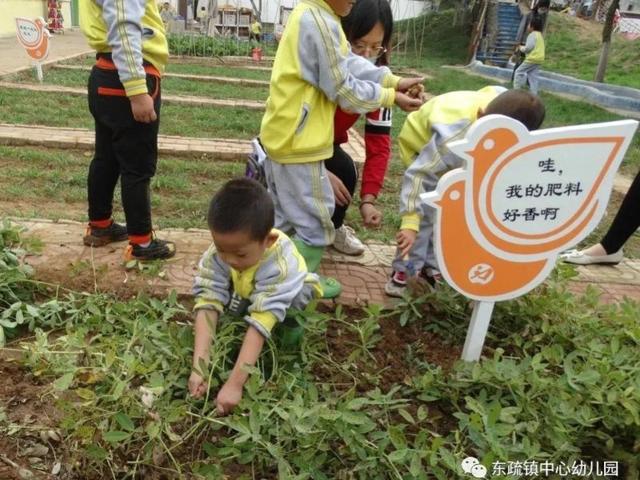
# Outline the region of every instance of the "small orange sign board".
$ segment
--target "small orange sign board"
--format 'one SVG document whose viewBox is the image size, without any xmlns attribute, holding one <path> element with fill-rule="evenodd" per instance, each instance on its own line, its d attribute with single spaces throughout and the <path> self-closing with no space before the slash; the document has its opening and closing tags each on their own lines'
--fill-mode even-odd
<svg viewBox="0 0 640 480">
<path fill-rule="evenodd" d="M 49 43 L 50 33 L 46 27 L 46 23 L 43 18 L 39 17 L 34 20 L 17 16 L 16 20 L 16 32 L 19 43 L 24 47 L 27 53 L 35 62 L 39 80 L 42 81 L 42 71 L 41 62 L 48 56 L 49 50 Z"/>
<path fill-rule="evenodd" d="M 477 360 L 480 355 L 494 303 L 523 295 L 544 281 L 555 265 L 558 253 L 585 238 L 598 224 L 604 214 L 613 185 L 614 177 L 638 126 L 638 121 L 630 120 L 557 128 L 530 132 L 520 123 L 505 116 L 491 115 L 480 119 L 470 128 L 464 140 L 448 143 L 450 150 L 466 160 L 466 166 L 443 175 L 434 191 L 422 195 L 422 200 L 437 210 L 434 234 L 436 256 L 443 276 L 451 286 L 464 295 L 477 301 L 463 352 L 463 360 Z"/>
</svg>

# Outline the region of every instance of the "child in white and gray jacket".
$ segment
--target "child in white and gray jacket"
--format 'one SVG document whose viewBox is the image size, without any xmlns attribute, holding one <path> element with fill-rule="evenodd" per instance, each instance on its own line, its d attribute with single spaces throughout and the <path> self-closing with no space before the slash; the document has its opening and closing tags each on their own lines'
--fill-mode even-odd
<svg viewBox="0 0 640 480">
<path fill-rule="evenodd" d="M 201 259 L 193 290 L 196 298 L 195 311 L 193 368 L 189 381 L 190 394 L 199 399 L 208 388 L 200 365 L 207 364 L 217 321 L 223 312 L 243 318 L 249 326 L 235 365 L 228 379 L 216 396 L 216 404 L 219 414 L 227 414 L 241 401 L 243 386 L 248 377 L 243 365 L 255 366 L 265 340 L 277 324 L 283 322 L 288 308 L 302 309 L 313 299 L 321 296 L 322 292 L 317 275 L 308 272 L 305 262 L 292 241 L 282 232 L 274 228 L 274 207 L 268 192 L 260 183 L 246 177 L 228 182 L 211 200 L 208 215 L 208 224 L 214 242 Z"/>
</svg>

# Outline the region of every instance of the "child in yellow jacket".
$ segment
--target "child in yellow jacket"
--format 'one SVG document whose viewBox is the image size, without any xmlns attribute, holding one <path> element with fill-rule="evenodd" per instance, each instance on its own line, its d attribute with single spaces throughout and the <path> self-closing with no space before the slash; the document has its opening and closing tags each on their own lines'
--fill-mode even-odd
<svg viewBox="0 0 640 480">
<path fill-rule="evenodd" d="M 127 259 L 149 260 L 169 258 L 175 254 L 175 243 L 154 238 L 152 232 L 150 190 L 150 182 L 155 173 L 157 161 L 157 144 L 161 99 L 160 78 L 164 71 L 169 55 L 163 23 L 155 0 L 79 0 L 80 26 L 90 45 L 96 52 L 97 61 L 90 74 L 88 89 L 89 108 L 95 120 L 95 154 L 89 168 L 88 181 L 89 225 L 83 240 L 86 245 L 95 247 L 129 239 L 129 245 L 125 251 Z M 127 225 L 119 225 L 112 220 L 112 206 L 114 190 L 120 179 L 122 202 Z"/>
<path fill-rule="evenodd" d="M 423 207 L 420 200 L 420 194 L 434 190 L 441 176 L 445 173 L 463 165 L 463 160 L 447 149 L 447 142 L 463 138 L 466 131 L 478 118 L 490 114 L 501 114 L 518 120 L 530 130 L 536 130 L 541 124 L 545 115 L 545 108 L 539 98 L 526 91 L 516 90 L 507 90 L 503 87 L 489 86 L 476 91 L 458 91 L 445 93 L 430 100 L 417 111 L 408 116 L 399 136 L 399 145 L 402 160 L 406 167 L 401 189 L 400 208 L 402 219 L 400 230 L 397 235 L 398 251 L 393 264 L 393 273 L 385 288 L 386 295 L 400 297 L 406 292 L 407 278 L 417 274 L 433 285 L 440 275 L 433 247 L 433 209 Z"/>
<path fill-rule="evenodd" d="M 265 177 L 275 205 L 276 228 L 288 232 L 295 232 L 294 240 L 310 271 L 317 271 L 324 248 L 333 242 L 335 233 L 331 218 L 335 204 L 333 192 L 324 164 L 333 154 L 333 120 L 337 104 L 351 112 L 364 113 L 395 104 L 409 112 L 421 106 L 423 100 L 401 93 L 422 82 L 423 78 L 403 79 L 392 74 L 387 67 L 378 67 L 351 52 L 338 17 L 348 15 L 354 2 L 350 0 L 302 0 L 291 13 L 274 61 L 269 96 L 261 128 L 260 139 L 268 157 L 265 162 Z M 340 287 L 335 280 L 324 279 L 323 290 L 327 298 L 338 296 Z"/>
</svg>

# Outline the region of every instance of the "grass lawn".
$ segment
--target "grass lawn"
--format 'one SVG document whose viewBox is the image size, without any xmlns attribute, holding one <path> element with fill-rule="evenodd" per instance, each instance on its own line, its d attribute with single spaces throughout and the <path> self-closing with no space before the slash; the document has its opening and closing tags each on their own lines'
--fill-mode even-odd
<svg viewBox="0 0 640 480">
<path fill-rule="evenodd" d="M 551 12 L 545 34 L 546 50 L 544 69 L 586 80 L 592 81 L 596 71 L 601 49 L 602 35 L 602 24 L 588 21 L 555 12 Z M 640 47 L 637 40 L 633 41 L 627 40 L 620 34 L 613 34 L 605 80 L 606 83 L 628 86 L 635 88 L 640 88 Z"/>
<path fill-rule="evenodd" d="M 178 78 L 165 77 L 162 81 L 163 94 L 184 95 L 205 96 L 217 99 L 242 99 L 262 101 L 266 101 L 268 94 L 268 86 L 252 86 L 227 83 L 198 81 Z M 86 88 L 89 72 L 85 71 L 53 69 L 48 69 L 45 75 L 45 84 L 50 84 Z M 28 83 L 37 83 L 32 72 L 25 72 L 8 78 L 6 80 Z"/>
<path fill-rule="evenodd" d="M 161 133 L 165 134 L 214 138 L 250 138 L 258 132 L 262 114 L 252 110 L 217 108 L 218 109 L 168 105 L 164 105 L 162 110 Z M 16 123 L 92 128 L 92 120 L 88 112 L 85 98 L 42 93 L 24 92 L 13 90 L 0 90 L 0 115 L 8 121 Z M 357 208 L 350 208 L 347 214 L 347 221 L 358 230 L 362 238 L 388 241 L 392 240 L 399 225 L 398 202 L 401 180 L 404 170 L 397 156 L 397 143 L 393 142 L 394 155 L 389 168 L 384 190 L 378 200 L 385 213 L 384 226 L 379 230 L 366 230 L 362 228 Z M 548 111 L 544 127 L 613 120 L 621 117 L 587 104 L 564 99 L 552 95 L 542 94 Z M 431 66 L 422 70 L 434 77 L 425 84 L 429 93 L 440 94 L 452 90 L 475 90 L 492 82 L 481 78 L 463 74 L 458 71 Z M 621 170 L 628 175 L 634 175 L 640 167 L 640 135 L 638 133 Z M 405 112 L 395 109 L 392 136 L 397 138 L 406 117 Z M 60 82 L 73 81 L 85 73 L 60 71 Z M 195 88 L 201 86 L 201 82 L 185 82 Z M 38 110 L 32 109 L 34 95 L 37 99 Z M 630 251 L 631 255 L 640 256 L 633 246 Z M 180 225 L 179 221 L 170 220 L 170 226 Z M 609 213 L 615 214 L 615 209 Z"/>
<path fill-rule="evenodd" d="M 198 64 L 188 63 L 182 63 L 172 60 L 167 66 L 167 72 L 172 73 L 201 75 L 222 76 L 269 81 L 271 76 L 271 72 L 263 70 L 255 70 L 238 67 L 215 65 Z"/>
<path fill-rule="evenodd" d="M 259 130 L 262 112 L 254 110 L 238 108 L 189 106 L 166 104 L 162 106 L 160 128 L 160 134 L 213 138 L 252 138 Z M 86 98 L 79 96 L 68 96 L 44 92 L 31 92 L 12 89 L 0 89 L 0 116 L 3 122 L 79 128 L 93 128 L 93 120 L 89 113 Z"/>
<path fill-rule="evenodd" d="M 175 58 L 170 58 L 166 71 L 169 73 L 190 74 L 200 75 L 223 76 L 260 80 L 270 80 L 270 71 L 249 69 L 238 66 L 225 65 L 203 58 L 192 57 L 195 61 L 185 61 Z M 91 66 L 95 63 L 95 59 L 92 55 L 88 57 L 82 57 L 62 62 L 62 64 Z"/>
<path fill-rule="evenodd" d="M 164 105 L 162 112 L 161 133 L 167 134 L 202 137 L 250 138 L 259 131 L 261 112 L 238 109 L 218 109 Z M 92 128 L 92 120 L 86 108 L 86 100 L 80 97 L 63 97 L 53 94 L 0 90 L 0 115 L 9 122 Z M 399 224 L 398 203 L 401 180 L 404 170 L 397 156 L 397 145 L 394 141 L 392 159 L 385 184 L 385 189 L 378 200 L 385 213 L 385 222 L 380 230 L 371 231 L 362 229 L 357 208 L 351 208 L 347 215 L 347 221 L 356 228 L 364 239 L 391 241 Z M 615 120 L 621 117 L 596 107 L 547 94 L 542 94 L 547 108 L 545 127 Z M 421 61 L 423 71 L 433 77 L 425 83 L 429 93 L 440 94 L 454 90 L 474 90 L 495 82 L 441 67 L 444 62 L 431 48 L 425 50 L 429 56 Z M 218 96 L 219 91 L 241 92 L 239 87 L 172 79 L 165 79 L 165 92 Z M 220 74 L 219 70 L 255 73 L 262 75 L 268 73 L 233 67 L 211 67 L 203 63 L 177 63 L 172 65 L 184 73 L 209 74 Z M 51 82 L 68 85 L 82 85 L 86 76 L 86 72 L 51 70 L 48 77 Z M 634 175 L 640 167 L 640 134 L 638 134 L 622 166 L 622 171 L 628 175 Z M 395 109 L 392 136 L 397 138 L 406 117 L 405 112 Z M 415 62 L 415 57 L 396 55 L 397 64 L 406 66 Z M 238 96 L 247 98 L 247 92 L 266 94 L 267 89 L 244 89 Z M 30 108 L 35 94 L 39 109 Z M 179 220 L 169 219 L 170 225 L 180 225 Z M 635 248 L 631 248 L 632 255 L 640 255 Z M 88 62 L 92 59 L 81 59 L 77 62 Z"/>
<path fill-rule="evenodd" d="M 3 174 L 0 178 L 0 216 L 43 217 L 53 219 L 68 219 L 82 221 L 86 219 L 86 175 L 93 151 L 60 150 L 25 147 L 14 147 L 0 146 L 0 164 Z M 206 212 L 211 195 L 226 181 L 244 173 L 244 165 L 239 162 L 223 162 L 160 156 L 157 175 L 152 179 L 152 205 L 155 224 L 162 228 L 172 227 L 181 228 L 206 228 Z M 123 218 L 119 197 L 119 189 L 117 189 L 115 204 L 116 215 Z M 47 209 L 42 209 L 42 198 L 48 198 Z"/>
</svg>

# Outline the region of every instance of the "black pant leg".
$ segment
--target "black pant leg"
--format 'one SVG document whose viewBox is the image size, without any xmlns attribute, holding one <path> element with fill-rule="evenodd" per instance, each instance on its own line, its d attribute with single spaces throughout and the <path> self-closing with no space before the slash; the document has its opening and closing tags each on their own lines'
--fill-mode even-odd
<svg viewBox="0 0 640 480">
<path fill-rule="evenodd" d="M 157 141 L 161 103 L 160 80 L 151 75 L 147 76 L 148 90 L 154 98 L 154 105 L 158 119 L 151 123 L 142 123 L 134 120 L 129 99 L 123 95 L 123 89 L 116 72 L 97 69 L 98 78 L 94 114 L 96 120 L 107 126 L 111 132 L 110 146 L 119 168 L 123 207 L 127 223 L 127 227 L 129 235 L 146 235 L 152 231 L 150 192 L 150 181 L 155 173 L 157 161 Z M 102 178 L 96 177 L 95 182 L 101 182 Z"/>
<path fill-rule="evenodd" d="M 623 201 L 610 227 L 601 242 L 601 243 L 608 255 L 620 250 L 628 239 L 640 226 L 640 172 L 638 172 Z"/>
<path fill-rule="evenodd" d="M 114 192 L 120 173 L 119 165 L 112 147 L 112 140 L 113 132 L 101 119 L 96 113 L 98 96 L 97 91 L 100 81 L 100 72 L 94 67 L 90 75 L 88 89 L 88 98 L 89 108 L 95 120 L 95 153 L 89 167 L 87 182 L 88 200 L 88 212 L 90 221 L 97 221 L 110 219 L 112 215 L 112 205 Z"/>
<path fill-rule="evenodd" d="M 150 187 L 151 178 L 155 175 L 157 163 L 157 140 L 159 127 L 161 103 L 160 80 L 152 76 L 148 76 L 147 80 L 149 92 L 155 92 L 154 99 L 154 106 L 157 117 L 156 121 L 147 124 L 133 121 L 129 127 L 122 130 L 121 134 L 114 144 L 114 148 L 121 164 L 121 183 L 123 208 L 127 217 L 129 235 L 145 235 L 152 231 Z M 128 217 L 132 218 L 130 226 Z"/>
<path fill-rule="evenodd" d="M 334 153 L 332 158 L 325 161 L 325 167 L 340 179 L 353 197 L 356 188 L 358 177 L 357 169 L 353 160 L 339 145 L 334 145 Z M 343 225 L 345 216 L 349 205 L 343 206 L 336 205 L 332 219 L 335 229 L 339 228 Z"/>
</svg>

